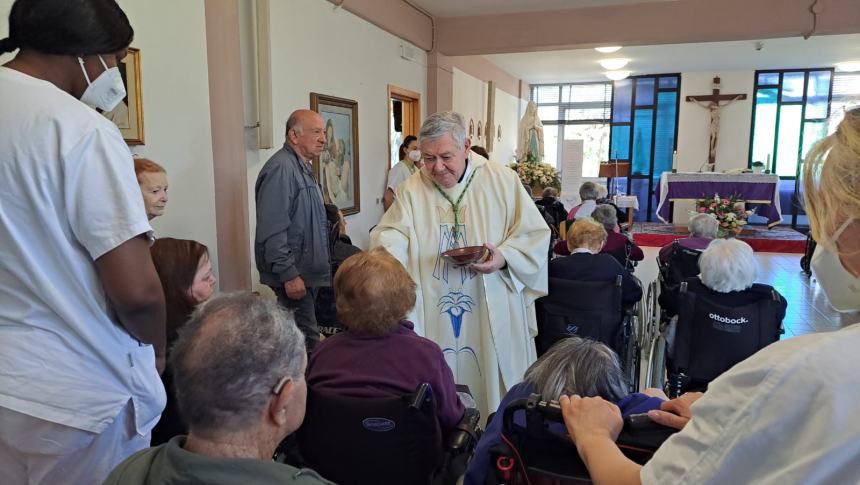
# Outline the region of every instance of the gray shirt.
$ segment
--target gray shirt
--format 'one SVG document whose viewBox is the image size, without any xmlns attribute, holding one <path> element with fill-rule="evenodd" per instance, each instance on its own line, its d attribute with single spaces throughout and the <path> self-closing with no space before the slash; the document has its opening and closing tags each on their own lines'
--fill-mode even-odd
<svg viewBox="0 0 860 485">
<path fill-rule="evenodd" d="M 256 214 L 255 255 L 261 283 L 274 287 L 280 287 L 286 282 L 300 275 L 307 287 L 319 287 L 330 286 L 331 279 L 327 221 L 320 186 L 314 178 L 310 165 L 301 160 L 293 148 L 286 144 L 270 158 L 259 173 L 255 186 Z"/>
</svg>

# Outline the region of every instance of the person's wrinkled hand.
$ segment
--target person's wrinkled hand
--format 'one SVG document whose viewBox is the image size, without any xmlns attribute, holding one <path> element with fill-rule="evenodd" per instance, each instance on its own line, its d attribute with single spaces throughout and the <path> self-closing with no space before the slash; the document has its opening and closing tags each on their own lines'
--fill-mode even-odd
<svg viewBox="0 0 860 485">
<path fill-rule="evenodd" d="M 681 430 L 692 417 L 691 408 L 692 404 L 702 397 L 704 393 L 698 392 L 690 392 L 682 395 L 677 398 L 663 402 L 660 410 L 652 410 L 647 413 L 651 420 L 659 424 Z"/>
<path fill-rule="evenodd" d="M 469 266 L 472 269 L 477 272 L 487 274 L 495 272 L 504 267 L 507 263 L 506 259 L 494 244 L 487 243 L 483 245 L 489 250 L 489 254 L 485 261 L 479 263 L 475 263 Z"/>
<path fill-rule="evenodd" d="M 306 289 L 303 280 L 300 276 L 298 276 L 284 283 L 284 289 L 286 293 L 287 297 L 293 300 L 299 300 L 303 298 L 306 294 Z"/>
<path fill-rule="evenodd" d="M 623 420 L 619 408 L 614 404 L 599 397 L 587 397 L 583 398 L 577 395 L 569 396 L 562 395 L 559 400 L 565 424 L 569 434 L 574 442 L 580 443 L 591 437 L 606 438 L 615 441 L 623 426 Z"/>
</svg>

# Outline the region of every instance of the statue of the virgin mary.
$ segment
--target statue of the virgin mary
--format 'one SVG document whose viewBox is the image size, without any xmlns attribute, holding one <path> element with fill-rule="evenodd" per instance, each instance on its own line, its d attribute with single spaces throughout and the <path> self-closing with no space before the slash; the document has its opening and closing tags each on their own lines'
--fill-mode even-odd
<svg viewBox="0 0 860 485">
<path fill-rule="evenodd" d="M 524 161 L 530 158 L 535 162 L 542 162 L 544 154 L 543 131 L 543 125 L 537 114 L 537 105 L 533 102 L 529 102 L 519 125 L 518 136 L 517 159 L 520 161 Z"/>
</svg>

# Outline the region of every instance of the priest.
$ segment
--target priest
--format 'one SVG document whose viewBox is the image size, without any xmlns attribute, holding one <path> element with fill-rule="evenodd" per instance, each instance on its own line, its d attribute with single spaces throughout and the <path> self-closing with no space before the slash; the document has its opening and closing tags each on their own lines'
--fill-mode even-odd
<svg viewBox="0 0 860 485">
<path fill-rule="evenodd" d="M 383 246 L 402 263 L 418 285 L 416 305 L 409 317 L 418 333 L 438 343 L 445 355 L 457 383 L 468 385 L 482 413 L 496 409 L 505 392 L 522 379 L 525 370 L 536 358 L 533 339 L 537 331 L 533 301 L 547 292 L 547 265 L 550 230 L 513 170 L 478 157 L 469 158 L 470 146 L 462 115 L 453 111 L 428 116 L 419 133 L 419 145 L 424 165 L 422 169 L 397 187 L 395 201 L 371 234 L 371 246 Z M 454 266 L 440 256 L 451 248 L 484 245 L 489 251 L 485 260 L 463 267 Z"/>
</svg>

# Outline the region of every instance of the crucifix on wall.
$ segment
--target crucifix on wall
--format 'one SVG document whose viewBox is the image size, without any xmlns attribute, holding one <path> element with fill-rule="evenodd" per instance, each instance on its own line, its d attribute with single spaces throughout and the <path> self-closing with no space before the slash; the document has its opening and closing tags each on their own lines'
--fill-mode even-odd
<svg viewBox="0 0 860 485">
<path fill-rule="evenodd" d="M 720 94 L 720 77 L 713 77 L 713 93 L 709 95 L 704 95 L 686 96 L 685 101 L 697 103 L 696 104 L 709 110 L 710 117 L 709 132 L 709 147 L 708 164 L 713 168 L 715 161 L 719 130 L 721 109 L 735 101 L 746 99 L 746 94 Z"/>
</svg>

